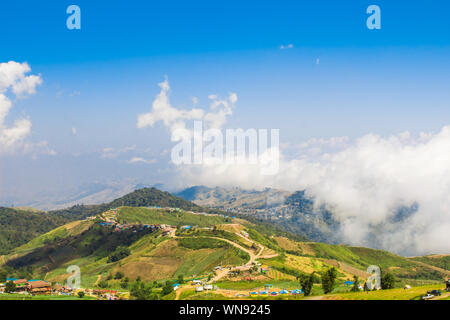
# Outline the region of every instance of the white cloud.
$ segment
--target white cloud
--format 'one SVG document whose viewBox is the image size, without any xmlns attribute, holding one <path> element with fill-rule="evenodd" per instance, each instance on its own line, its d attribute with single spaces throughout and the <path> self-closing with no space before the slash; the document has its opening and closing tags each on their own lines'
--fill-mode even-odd
<svg viewBox="0 0 450 320">
<path fill-rule="evenodd" d="M 57 156 L 57 152 L 50 147 L 47 141 L 42 141 L 38 143 L 32 143 L 28 142 L 24 144 L 24 152 L 31 154 L 32 159 L 37 159 L 39 155 Z"/>
<path fill-rule="evenodd" d="M 261 176 L 258 166 L 242 165 L 210 165 L 188 166 L 180 168 L 181 179 L 187 183 L 212 186 L 240 186 L 244 188 L 253 188 L 272 187 L 293 190 L 306 189 L 307 194 L 315 198 L 317 205 L 328 205 L 342 225 L 340 232 L 345 240 L 351 244 L 372 246 L 376 243 L 383 248 L 405 254 L 446 253 L 450 252 L 450 196 L 450 125 L 435 134 L 422 134 L 417 138 L 413 138 L 408 132 L 386 138 L 373 134 L 369 134 L 353 141 L 343 137 L 328 139 L 312 139 L 298 147 L 304 152 L 291 161 L 282 156 L 279 173 L 275 176 Z M 400 207 L 413 207 L 417 204 L 417 211 L 399 221 L 396 215 Z M 312 148 L 319 149 L 314 152 L 310 152 Z M 326 150 L 322 149 L 325 144 Z"/>
<path fill-rule="evenodd" d="M 145 159 L 141 157 L 134 157 L 127 161 L 131 164 L 138 163 L 143 163 L 152 164 L 157 162 L 157 160 L 155 159 Z"/>
<path fill-rule="evenodd" d="M 122 148 L 117 148 L 107 147 L 103 148 L 100 152 L 101 154 L 101 158 L 108 159 L 113 159 L 118 157 L 119 155 L 128 153 L 133 151 L 136 150 L 136 145 L 131 145 L 133 146 L 129 146 Z"/>
<path fill-rule="evenodd" d="M 202 109 L 197 108 L 193 108 L 189 110 L 184 110 L 178 109 L 172 106 L 169 99 L 170 91 L 170 86 L 167 79 L 160 83 L 159 85 L 161 89 L 152 104 L 152 108 L 151 112 L 145 113 L 138 116 L 137 127 L 142 128 L 149 126 L 152 127 L 155 123 L 161 121 L 172 133 L 177 129 L 186 129 L 186 122 L 189 120 L 203 120 L 205 128 L 215 128 L 220 129 L 222 125 L 226 122 L 226 118 L 232 114 L 232 109 L 237 100 L 237 95 L 234 93 L 230 93 L 228 99 L 219 99 L 217 95 L 213 94 L 207 97 L 211 100 L 210 107 L 210 111 L 207 112 Z M 198 98 L 192 102 L 198 102 Z"/>
<path fill-rule="evenodd" d="M 288 44 L 286 45 L 282 45 L 278 48 L 280 48 L 280 50 L 291 49 L 295 46 L 292 44 Z"/>
<path fill-rule="evenodd" d="M 69 97 L 73 97 L 81 95 L 81 92 L 77 90 L 74 91 L 69 94 Z"/>
<path fill-rule="evenodd" d="M 32 70 L 27 63 L 19 63 L 12 61 L 5 63 L 0 63 L 0 153 L 10 152 L 22 146 L 25 139 L 30 133 L 32 124 L 28 118 L 22 118 L 14 120 L 12 126 L 7 126 L 5 122 L 10 110 L 13 105 L 11 100 L 7 97 L 8 91 L 12 93 L 18 98 L 22 98 L 27 95 L 34 94 L 36 86 L 41 84 L 42 82 L 40 75 L 26 75 Z"/>
<path fill-rule="evenodd" d="M 72 127 L 71 131 L 73 135 L 76 135 L 77 133 L 77 128 L 73 127 Z"/>
</svg>

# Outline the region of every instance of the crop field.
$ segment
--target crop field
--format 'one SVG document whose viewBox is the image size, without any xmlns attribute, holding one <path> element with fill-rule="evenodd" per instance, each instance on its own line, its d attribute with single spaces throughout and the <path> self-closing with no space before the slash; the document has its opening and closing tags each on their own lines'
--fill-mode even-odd
<svg viewBox="0 0 450 320">
<path fill-rule="evenodd" d="M 410 289 L 405 289 L 401 288 L 386 290 L 381 290 L 368 292 L 352 292 L 333 295 L 328 296 L 327 299 L 348 300 L 405 300 L 418 299 L 428 291 L 435 290 L 442 290 L 443 285 L 432 285 L 430 286 L 413 287 Z"/>
</svg>

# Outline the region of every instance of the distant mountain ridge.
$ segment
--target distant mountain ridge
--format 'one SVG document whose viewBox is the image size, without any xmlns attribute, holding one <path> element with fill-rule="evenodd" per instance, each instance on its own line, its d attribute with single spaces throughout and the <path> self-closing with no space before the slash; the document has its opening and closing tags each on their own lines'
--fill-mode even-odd
<svg viewBox="0 0 450 320">
<path fill-rule="evenodd" d="M 311 240 L 335 244 L 342 242 L 338 232 L 339 226 L 339 222 L 334 219 L 332 213 L 323 206 L 319 208 L 315 208 L 313 199 L 310 199 L 303 190 L 294 192 L 269 188 L 261 190 L 247 190 L 239 188 L 224 188 L 220 187 L 210 188 L 202 186 L 193 186 L 175 194 L 193 202 L 198 205 L 211 208 L 215 208 L 226 211 L 253 217 L 271 222 L 281 227 L 286 231 L 306 237 Z"/>
</svg>

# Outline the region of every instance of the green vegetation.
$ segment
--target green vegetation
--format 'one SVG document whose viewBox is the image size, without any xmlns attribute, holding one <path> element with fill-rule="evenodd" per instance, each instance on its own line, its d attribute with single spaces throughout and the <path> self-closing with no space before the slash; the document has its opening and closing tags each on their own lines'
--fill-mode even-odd
<svg viewBox="0 0 450 320">
<path fill-rule="evenodd" d="M 450 255 L 432 255 L 434 256 L 415 257 L 410 259 L 414 261 L 419 261 L 439 268 L 450 271 Z"/>
<path fill-rule="evenodd" d="M 155 188 L 142 188 L 126 195 L 111 202 L 97 205 L 76 205 L 72 207 L 64 209 L 51 211 L 49 213 L 55 216 L 59 216 L 67 219 L 76 220 L 84 219 L 89 216 L 94 216 L 113 208 L 122 206 L 135 207 L 143 207 L 154 206 L 179 208 L 184 210 L 197 211 L 203 211 L 204 209 L 190 202 L 166 192 L 161 191 Z"/>
<path fill-rule="evenodd" d="M 445 276 L 445 274 L 426 265 L 418 263 L 413 260 L 393 254 L 383 250 L 379 250 L 361 247 L 355 247 L 339 245 L 333 245 L 322 243 L 313 243 L 309 242 L 306 244 L 314 250 L 314 256 L 319 258 L 330 259 L 345 263 L 351 266 L 359 269 L 365 271 L 368 266 L 373 265 L 378 265 L 381 269 L 388 270 L 392 267 L 395 268 L 391 271 L 397 278 L 412 279 L 442 280 Z"/>
<path fill-rule="evenodd" d="M 8 281 L 5 286 L 5 292 L 7 293 L 11 293 L 15 291 L 16 289 L 16 283 L 15 285 L 13 281 Z"/>
<path fill-rule="evenodd" d="M 223 216 L 205 215 L 194 214 L 182 211 L 170 212 L 163 209 L 133 208 L 135 207 L 122 207 L 119 212 L 117 218 L 120 223 L 131 223 L 154 224 L 167 224 L 177 226 L 190 225 L 202 227 L 206 227 L 218 224 L 223 224 L 227 222 Z"/>
<path fill-rule="evenodd" d="M 277 241 L 273 239 L 263 235 L 254 229 L 247 229 L 250 238 L 255 241 L 260 243 L 268 248 L 269 248 L 276 251 L 282 251 L 282 249 L 278 246 Z"/>
<path fill-rule="evenodd" d="M 381 281 L 381 285 L 382 289 L 393 289 L 395 285 L 395 278 L 393 274 L 388 272 L 383 274 L 382 273 Z"/>
<path fill-rule="evenodd" d="M 195 250 L 207 248 L 219 248 L 230 247 L 231 245 L 221 240 L 208 238 L 181 238 L 177 240 L 179 245 L 186 248 Z"/>
<path fill-rule="evenodd" d="M 15 294 L 0 294 L 0 300 L 81 300 L 79 299 L 86 300 L 96 300 L 96 298 L 94 297 L 84 295 L 82 299 L 78 296 L 56 295 L 39 295 L 31 296 L 33 295 Z"/>
<path fill-rule="evenodd" d="M 304 296 L 309 296 L 311 292 L 314 282 L 314 273 L 309 274 L 311 275 L 303 275 L 299 277 L 299 279 L 300 285 L 304 294 Z"/>
<path fill-rule="evenodd" d="M 23 211 L 7 208 L 0 207 L 0 254 L 6 254 L 12 249 L 26 243 L 34 238 L 63 224 L 69 221 L 69 219 L 55 215 L 41 212 Z"/>
<path fill-rule="evenodd" d="M 333 267 L 323 272 L 321 277 L 322 283 L 322 287 L 325 294 L 332 292 L 335 285 L 336 280 L 337 276 L 337 272 L 336 268 Z"/>
<path fill-rule="evenodd" d="M 130 255 L 130 253 L 131 253 L 129 248 L 122 246 L 120 246 L 116 248 L 116 250 L 109 255 L 108 258 L 107 262 L 109 263 L 118 261 Z"/>
<path fill-rule="evenodd" d="M 352 288 L 351 289 L 352 292 L 358 292 L 360 291 L 359 286 L 360 285 L 358 276 L 354 275 Z"/>
<path fill-rule="evenodd" d="M 443 285 L 430 285 L 428 286 L 415 287 L 406 290 L 402 288 L 391 289 L 383 290 L 379 290 L 364 292 L 363 291 L 357 292 L 353 292 L 333 294 L 329 295 L 331 299 L 361 300 L 415 300 L 420 299 L 421 296 L 425 295 L 427 291 L 436 290 L 442 290 Z"/>
</svg>

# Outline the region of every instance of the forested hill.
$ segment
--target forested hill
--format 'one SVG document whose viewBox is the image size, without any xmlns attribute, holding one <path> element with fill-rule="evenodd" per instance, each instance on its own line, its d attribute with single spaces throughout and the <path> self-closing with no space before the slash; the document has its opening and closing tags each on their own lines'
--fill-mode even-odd
<svg viewBox="0 0 450 320">
<path fill-rule="evenodd" d="M 51 214 L 27 211 L 19 210 L 8 208 L 0 207 L 0 254 L 3 254 L 7 252 L 11 249 L 27 242 L 41 234 L 49 231 L 60 225 L 65 223 L 69 220 L 64 217 Z"/>
<path fill-rule="evenodd" d="M 124 206 L 139 207 L 151 206 L 170 207 L 174 207 L 182 209 L 188 211 L 199 211 L 204 209 L 191 202 L 179 197 L 173 195 L 167 192 L 162 191 L 155 188 L 143 188 L 135 191 L 111 202 L 110 205 L 112 207 Z"/>
<path fill-rule="evenodd" d="M 203 208 L 190 202 L 166 192 L 153 188 L 142 188 L 128 194 L 111 202 L 97 205 L 76 205 L 69 208 L 51 211 L 49 213 L 60 216 L 67 217 L 72 220 L 78 220 L 90 216 L 99 214 L 109 209 L 122 206 L 137 207 L 155 206 L 166 207 L 174 207 L 189 211 L 202 211 Z"/>
</svg>

